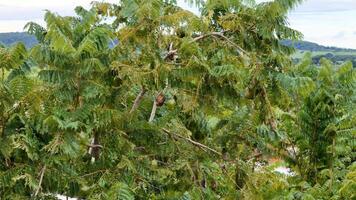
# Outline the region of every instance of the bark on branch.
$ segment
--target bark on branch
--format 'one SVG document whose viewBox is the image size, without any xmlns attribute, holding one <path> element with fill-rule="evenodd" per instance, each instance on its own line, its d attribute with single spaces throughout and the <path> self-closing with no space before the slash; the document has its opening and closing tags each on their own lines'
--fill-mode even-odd
<svg viewBox="0 0 356 200">
<path fill-rule="evenodd" d="M 101 145 L 92 144 L 88 144 L 87 146 L 93 148 L 103 148 L 103 146 Z"/>
<path fill-rule="evenodd" d="M 130 111 L 130 113 L 133 113 L 138 107 L 143 98 L 143 97 L 147 91 L 143 86 L 140 92 L 136 98 L 134 102 Z"/>
<path fill-rule="evenodd" d="M 173 43 L 170 43 L 168 50 L 168 52 L 166 56 L 164 58 L 165 61 L 170 60 L 174 60 L 174 58 L 177 54 L 178 50 L 177 49 L 173 49 Z"/>
<path fill-rule="evenodd" d="M 195 141 L 189 138 L 184 137 L 175 133 L 173 133 L 168 130 L 163 128 L 162 130 L 166 133 L 170 135 L 174 135 L 173 136 L 184 140 L 204 150 L 208 150 L 220 156 L 222 156 L 222 153 L 221 153 L 216 150 L 209 147 L 205 145 Z"/>
<path fill-rule="evenodd" d="M 247 52 L 242 48 L 234 42 L 232 41 L 224 35 L 224 32 L 213 32 L 209 33 L 202 35 L 199 36 L 194 38 L 193 41 L 193 42 L 197 42 L 198 41 L 206 38 L 212 36 L 221 38 L 227 41 L 227 42 L 238 50 L 240 54 L 244 54 L 247 55 Z"/>
<path fill-rule="evenodd" d="M 153 105 L 149 120 L 148 121 L 148 122 L 152 122 L 154 119 L 156 112 L 157 108 L 157 104 L 156 99 L 153 101 Z"/>
<path fill-rule="evenodd" d="M 164 56 L 164 60 L 169 60 L 169 58 L 173 58 L 177 53 L 178 50 L 177 49 L 169 51 L 165 57 Z"/>
<path fill-rule="evenodd" d="M 92 161 L 98 160 L 100 155 L 100 151 L 103 147 L 104 146 L 100 145 L 99 138 L 99 134 L 98 132 L 94 132 L 94 135 L 92 139 L 91 144 L 87 145 L 89 148 L 88 152 L 92 157 Z"/>
<path fill-rule="evenodd" d="M 35 193 L 35 196 L 37 196 L 41 188 L 42 183 L 44 175 L 46 169 L 46 165 L 44 165 L 41 170 L 40 173 L 40 178 L 39 183 L 37 189 Z"/>
</svg>

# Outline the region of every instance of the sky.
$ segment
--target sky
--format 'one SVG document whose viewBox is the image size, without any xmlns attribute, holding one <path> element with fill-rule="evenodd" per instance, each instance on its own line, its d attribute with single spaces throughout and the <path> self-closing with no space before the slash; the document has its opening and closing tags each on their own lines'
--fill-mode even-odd
<svg viewBox="0 0 356 200">
<path fill-rule="evenodd" d="M 301 31 L 304 35 L 305 40 L 318 43 L 323 45 L 350 48 L 356 48 L 356 0 L 305 0 L 305 2 L 297 8 L 289 13 L 289 18 L 290 26 L 295 29 Z M 84 7 L 89 8 L 91 0 L 0 0 L 0 32 L 14 32 L 23 31 L 23 27 L 27 22 L 32 21 L 43 24 L 43 16 L 46 9 L 59 13 L 61 15 L 73 15 L 73 11 L 74 7 L 80 5 Z M 178 0 L 180 5 L 185 8 L 189 7 L 183 3 L 183 0 Z M 103 1 L 115 3 L 118 0 L 105 0 Z M 256 0 L 260 1 L 264 0 Z"/>
</svg>

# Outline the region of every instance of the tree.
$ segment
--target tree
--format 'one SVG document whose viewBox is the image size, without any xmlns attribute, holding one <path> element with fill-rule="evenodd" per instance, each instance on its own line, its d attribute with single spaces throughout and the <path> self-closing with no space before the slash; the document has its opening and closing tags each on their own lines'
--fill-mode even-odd
<svg viewBox="0 0 356 200">
<path fill-rule="evenodd" d="M 258 4 L 248 1 L 188 1 L 200 7 L 201 15 L 196 15 L 177 6 L 175 1 L 147 0 L 123 0 L 116 4 L 94 2 L 90 11 L 77 6 L 75 17 L 61 17 L 47 10 L 45 17 L 46 28 L 32 22 L 27 25 L 27 31 L 35 36 L 40 43 L 32 48 L 29 55 L 3 48 L 1 56 L 15 55 L 11 61 L 4 59 L 6 70 L 3 76 L 2 102 L 4 113 L 11 109 L 13 117 L 1 121 L 4 147 L 1 151 L 0 158 L 4 161 L 0 169 L 1 197 L 5 199 L 13 198 L 26 199 L 30 198 L 51 199 L 57 194 L 88 199 L 264 199 L 282 198 L 297 199 L 320 196 L 318 185 L 328 186 L 329 192 L 322 193 L 324 198 L 341 196 L 345 198 L 352 197 L 346 190 L 353 187 L 352 144 L 344 141 L 351 141 L 354 127 L 354 100 L 355 74 L 350 64 L 345 64 L 334 73 L 332 66 L 325 60 L 325 66 L 319 69 L 307 59 L 297 66 L 293 65 L 290 58 L 293 49 L 280 44 L 280 40 L 301 38 L 301 34 L 287 26 L 286 13 L 301 1 L 281 0 Z M 296 175 L 288 178 L 274 172 L 272 167 L 264 163 L 276 156 L 281 157 Z M 22 88 L 27 92 L 16 94 L 17 88 Z M 309 187 L 299 188 L 301 183 L 307 183 Z M 6 90 L 7 85 L 13 85 L 14 90 Z M 341 144 L 347 147 L 340 149 Z"/>
</svg>

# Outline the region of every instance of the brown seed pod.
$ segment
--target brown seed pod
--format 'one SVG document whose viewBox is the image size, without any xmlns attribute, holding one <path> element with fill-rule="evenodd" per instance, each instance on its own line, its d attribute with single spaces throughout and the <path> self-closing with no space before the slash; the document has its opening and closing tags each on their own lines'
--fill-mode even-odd
<svg viewBox="0 0 356 200">
<path fill-rule="evenodd" d="M 163 105 L 165 101 L 165 96 L 161 93 L 159 93 L 156 98 L 156 105 L 159 107 Z"/>
</svg>

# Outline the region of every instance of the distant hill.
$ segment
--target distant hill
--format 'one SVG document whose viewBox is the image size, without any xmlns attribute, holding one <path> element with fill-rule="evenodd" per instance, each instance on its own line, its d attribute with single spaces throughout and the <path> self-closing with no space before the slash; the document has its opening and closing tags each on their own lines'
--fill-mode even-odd
<svg viewBox="0 0 356 200">
<path fill-rule="evenodd" d="M 2 44 L 6 46 L 10 46 L 18 42 L 20 42 L 24 43 L 27 48 L 30 48 L 37 44 L 38 42 L 35 36 L 29 34 L 25 32 L 11 32 L 7 33 L 0 33 L 0 44 Z M 111 47 L 118 43 L 117 42 L 117 40 L 113 41 L 114 42 L 109 44 Z"/>
<path fill-rule="evenodd" d="M 286 40 L 288 41 L 283 41 L 282 43 L 283 45 L 296 47 L 297 51 L 293 56 L 295 62 L 298 62 L 303 56 L 306 52 L 310 52 L 312 55 L 313 63 L 315 64 L 319 64 L 321 58 L 326 58 L 332 61 L 336 64 L 340 64 L 346 61 L 350 61 L 352 62 L 354 67 L 356 67 L 356 49 L 339 48 L 335 47 L 329 47 L 320 45 L 316 43 L 305 41 L 294 41 Z"/>
<path fill-rule="evenodd" d="M 7 33 L 0 33 L 0 43 L 4 44 L 6 46 L 10 46 L 18 42 L 23 42 L 27 48 L 30 48 L 37 44 L 38 42 L 35 37 L 25 32 L 11 32 Z"/>
<path fill-rule="evenodd" d="M 356 52 L 356 50 L 354 49 L 342 48 L 325 46 L 315 43 L 307 41 L 298 41 L 286 40 L 281 43 L 287 46 L 292 46 L 299 50 L 304 51 L 327 51 L 344 52 Z"/>
</svg>

